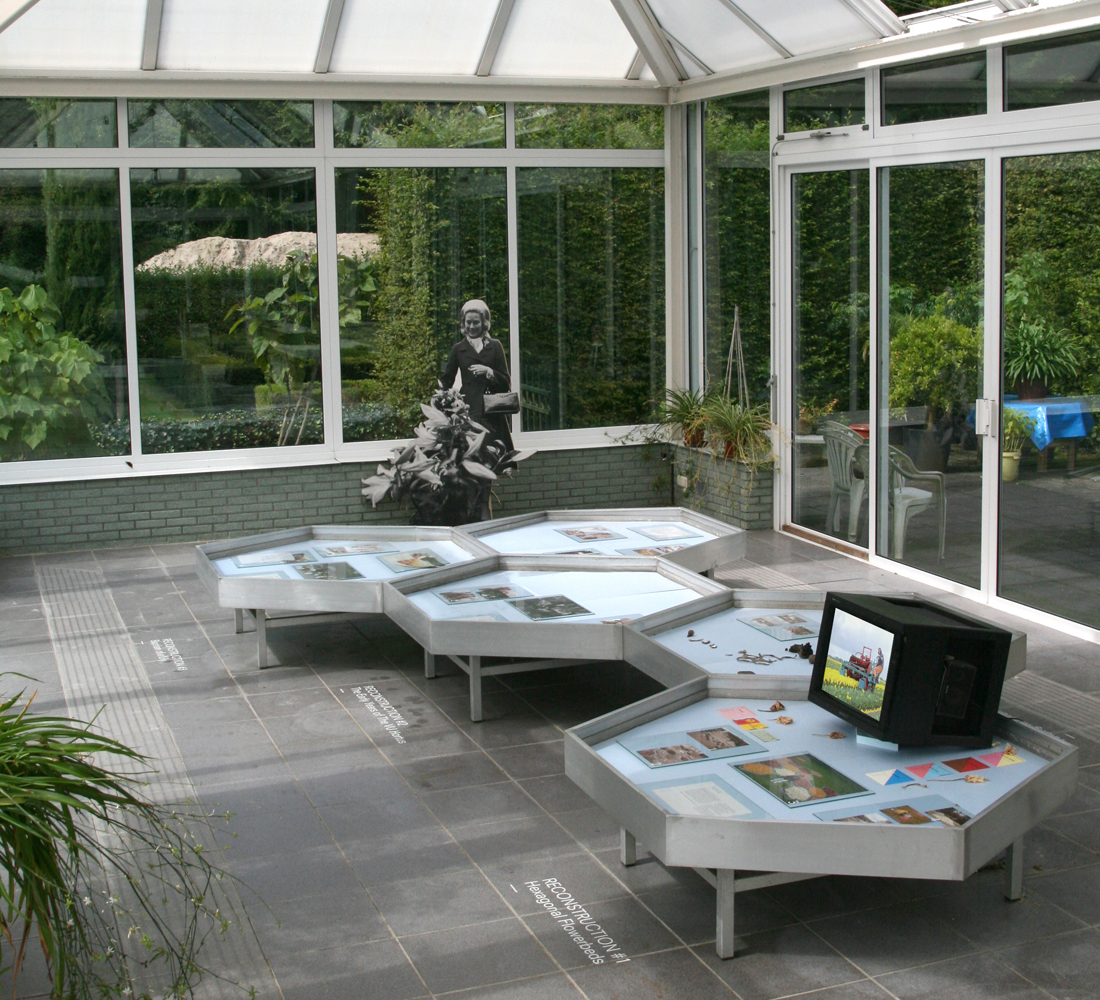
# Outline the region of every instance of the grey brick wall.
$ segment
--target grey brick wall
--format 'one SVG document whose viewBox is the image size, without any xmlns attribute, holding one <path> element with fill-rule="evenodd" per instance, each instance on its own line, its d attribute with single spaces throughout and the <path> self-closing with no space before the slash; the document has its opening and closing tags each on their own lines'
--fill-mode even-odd
<svg viewBox="0 0 1100 1000">
<path fill-rule="evenodd" d="M 0 555 L 10 555 L 76 549 L 225 538 L 312 523 L 407 523 L 409 514 L 388 501 L 373 510 L 360 494 L 360 479 L 373 473 L 378 463 L 350 464 L 1 486 Z M 667 487 L 658 494 L 653 485 L 660 472 L 653 453 L 640 445 L 539 452 L 522 464 L 514 479 L 498 483 L 493 509 L 498 518 L 534 510 L 568 507 L 652 506 L 668 503 Z"/>
</svg>

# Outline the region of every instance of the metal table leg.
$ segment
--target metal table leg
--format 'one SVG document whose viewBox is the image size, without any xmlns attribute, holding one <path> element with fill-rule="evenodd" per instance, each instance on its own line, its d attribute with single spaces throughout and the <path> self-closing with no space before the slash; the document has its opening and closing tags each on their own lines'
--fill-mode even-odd
<svg viewBox="0 0 1100 1000">
<path fill-rule="evenodd" d="M 234 611 L 235 634 L 241 634 L 244 630 L 244 609 L 236 608 Z"/>
<path fill-rule="evenodd" d="M 470 655 L 469 660 L 470 692 L 470 701 L 471 721 L 478 722 L 482 721 L 482 688 L 481 655 Z"/>
<path fill-rule="evenodd" d="M 1007 847 L 1005 859 L 1005 885 L 1004 889 L 1006 900 L 1015 901 L 1022 899 L 1023 889 L 1023 865 L 1024 843 L 1022 837 Z"/>
<path fill-rule="evenodd" d="M 424 674 L 426 679 L 434 679 L 436 676 L 436 667 L 434 655 L 425 650 L 424 653 Z"/>
<path fill-rule="evenodd" d="M 635 865 L 637 861 L 637 842 L 635 837 L 624 827 L 620 827 L 620 857 L 622 865 L 627 867 Z"/>
<path fill-rule="evenodd" d="M 717 903 L 716 908 L 716 954 L 723 959 L 733 958 L 734 952 L 735 870 L 719 869 L 716 872 Z"/>
<path fill-rule="evenodd" d="M 255 618 L 257 642 L 257 651 L 258 665 L 261 669 L 268 667 L 268 648 L 266 638 L 266 613 L 264 609 L 254 609 L 253 614 Z"/>
</svg>

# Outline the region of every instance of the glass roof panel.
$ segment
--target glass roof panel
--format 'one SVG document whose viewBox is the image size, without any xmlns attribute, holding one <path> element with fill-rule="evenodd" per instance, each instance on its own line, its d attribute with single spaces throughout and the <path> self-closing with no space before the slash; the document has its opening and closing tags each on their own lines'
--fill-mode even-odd
<svg viewBox="0 0 1100 1000">
<path fill-rule="evenodd" d="M 0 35 L 0 67 L 14 69 L 75 70 L 140 69 L 146 5 L 145 0 L 113 0 L 109 3 L 92 0 L 41 0 Z"/>
<path fill-rule="evenodd" d="M 516 0 L 492 73 L 497 76 L 624 79 L 630 68 L 638 48 L 609 0 Z"/>
<path fill-rule="evenodd" d="M 159 69 L 241 72 L 309 72 L 314 68 L 326 7 L 325 0 L 164 0 L 157 64 Z"/>
<path fill-rule="evenodd" d="M 840 0 L 783 0 L 782 4 L 771 0 L 735 0 L 742 10 L 795 55 L 818 52 L 851 44 L 879 39 L 879 34 Z"/>
<path fill-rule="evenodd" d="M 330 68 L 334 72 L 401 74 L 455 74 L 472 75 L 476 71 L 497 7 L 497 0 L 452 0 L 442 5 L 436 0 L 346 0 Z"/>
<path fill-rule="evenodd" d="M 718 0 L 706 0 L 689 7 L 678 0 L 650 0 L 650 7 L 664 29 L 716 72 L 733 68 L 740 68 L 778 60 L 782 57 L 746 25 L 734 15 Z"/>
</svg>

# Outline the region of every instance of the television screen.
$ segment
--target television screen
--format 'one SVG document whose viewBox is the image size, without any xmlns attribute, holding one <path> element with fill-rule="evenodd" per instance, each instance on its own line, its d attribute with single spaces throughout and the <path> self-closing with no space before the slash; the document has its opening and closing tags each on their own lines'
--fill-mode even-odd
<svg viewBox="0 0 1100 1000">
<path fill-rule="evenodd" d="M 881 718 L 884 695 L 893 652 L 894 634 L 838 608 L 834 615 L 822 686 L 824 693 L 877 721 Z"/>
</svg>

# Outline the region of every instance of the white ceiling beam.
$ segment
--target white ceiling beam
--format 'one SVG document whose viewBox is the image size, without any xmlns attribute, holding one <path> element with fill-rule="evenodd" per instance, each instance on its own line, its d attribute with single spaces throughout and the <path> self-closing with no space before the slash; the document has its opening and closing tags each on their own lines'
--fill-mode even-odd
<svg viewBox="0 0 1100 1000">
<path fill-rule="evenodd" d="M 993 0 L 995 5 L 1005 12 L 1024 9 L 1034 4 L 1037 0 Z"/>
<path fill-rule="evenodd" d="M 645 59 L 641 51 L 638 49 L 626 75 L 626 80 L 639 80 L 646 65 Z"/>
<path fill-rule="evenodd" d="M 717 0 L 784 59 L 792 58 L 793 54 L 755 20 L 742 10 L 734 0 Z"/>
<path fill-rule="evenodd" d="M 164 0 L 147 0 L 146 14 L 141 65 L 142 70 L 150 71 L 155 70 L 157 66 Z"/>
<path fill-rule="evenodd" d="M 670 87 L 686 80 L 688 76 L 648 6 L 643 0 L 610 0 L 661 86 Z"/>
<path fill-rule="evenodd" d="M 480 77 L 489 76 L 496 57 L 516 0 L 499 0 L 496 12 L 476 69 L 476 75 Z"/>
<path fill-rule="evenodd" d="M 39 0 L 1 0 L 0 5 L 0 33 L 5 30 L 14 23 L 36 4 Z"/>
<path fill-rule="evenodd" d="M 711 68 L 691 50 L 678 39 L 666 31 L 665 35 L 672 44 L 675 49 L 679 49 L 679 51 L 698 66 L 707 76 L 714 75 L 714 70 Z"/>
<path fill-rule="evenodd" d="M 326 12 L 314 67 L 314 72 L 321 74 L 329 72 L 340 23 L 344 6 L 344 0 L 328 0 Z"/>
<path fill-rule="evenodd" d="M 878 0 L 840 0 L 844 4 L 883 38 L 904 34 L 908 32 L 908 27 L 888 8 Z"/>
</svg>

